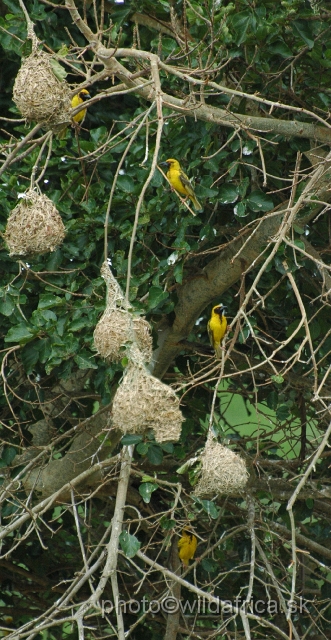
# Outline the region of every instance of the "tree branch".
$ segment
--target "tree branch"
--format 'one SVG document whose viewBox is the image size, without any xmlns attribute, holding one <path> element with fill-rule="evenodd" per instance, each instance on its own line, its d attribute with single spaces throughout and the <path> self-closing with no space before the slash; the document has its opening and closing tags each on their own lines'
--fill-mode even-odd
<svg viewBox="0 0 331 640">
<path fill-rule="evenodd" d="M 325 143 L 331 143 L 331 128 L 324 127 L 309 123 L 292 120 L 292 121 L 230 113 L 223 109 L 200 103 L 188 104 L 189 96 L 183 100 L 163 92 L 162 97 L 164 105 L 184 115 L 232 128 L 241 128 L 278 135 L 302 137 Z M 133 49 L 113 48 L 108 49 L 102 45 L 95 35 L 81 18 L 73 0 L 66 0 L 66 5 L 72 16 L 74 22 L 88 41 L 98 57 L 108 70 L 110 75 L 116 76 L 130 88 L 142 83 L 132 79 L 132 74 L 115 58 L 131 56 L 130 57 L 156 61 L 159 67 L 164 69 L 168 72 L 182 77 L 184 81 L 198 86 L 206 84 L 201 80 L 182 73 L 174 67 L 164 64 L 157 55 L 147 52 Z M 301 113 L 305 113 L 305 110 L 280 103 L 276 103 L 213 83 L 208 83 L 219 91 L 248 98 L 263 103 Z M 150 102 L 155 100 L 155 92 L 151 88 L 137 87 L 137 94 Z M 309 111 L 309 116 L 320 118 Z"/>
</svg>

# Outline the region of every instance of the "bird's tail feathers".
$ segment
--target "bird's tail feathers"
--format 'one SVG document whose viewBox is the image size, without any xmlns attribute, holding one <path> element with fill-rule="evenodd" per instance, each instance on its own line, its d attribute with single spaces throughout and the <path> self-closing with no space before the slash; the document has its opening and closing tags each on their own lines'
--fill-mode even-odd
<svg viewBox="0 0 331 640">
<path fill-rule="evenodd" d="M 193 196 L 192 194 L 191 199 L 193 204 L 196 209 L 202 211 L 202 209 L 203 209 L 201 205 L 194 194 Z"/>
<path fill-rule="evenodd" d="M 221 343 L 217 344 L 214 346 L 215 350 L 216 358 L 221 359 L 222 355 L 222 348 Z"/>
</svg>

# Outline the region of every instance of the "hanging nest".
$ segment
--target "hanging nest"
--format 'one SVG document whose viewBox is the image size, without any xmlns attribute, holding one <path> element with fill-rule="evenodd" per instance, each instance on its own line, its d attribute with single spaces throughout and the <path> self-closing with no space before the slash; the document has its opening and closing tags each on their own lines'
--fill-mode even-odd
<svg viewBox="0 0 331 640">
<path fill-rule="evenodd" d="M 4 237 L 9 249 L 9 256 L 17 255 L 21 256 L 48 253 L 55 250 L 62 242 L 65 236 L 65 228 L 61 218 L 56 208 L 53 203 L 48 197 L 33 190 L 29 190 L 12 211 L 8 219 Z"/>
<path fill-rule="evenodd" d="M 53 71 L 51 64 L 52 56 L 42 51 L 34 51 L 29 57 L 24 60 L 16 77 L 13 90 L 13 100 L 24 118 L 28 121 L 34 121 L 48 124 L 50 128 L 55 125 L 70 123 L 70 111 L 71 105 L 69 88 L 66 82 L 58 80 Z"/>
<path fill-rule="evenodd" d="M 150 362 L 152 355 L 152 338 L 150 332 L 150 324 L 142 317 L 134 317 L 127 311 L 123 309 L 108 310 L 108 307 L 105 312 L 97 324 L 94 333 L 94 345 L 100 355 L 109 361 L 117 362 L 121 360 L 125 354 L 123 347 L 131 343 L 135 342 L 141 353 L 143 362 Z"/>
<path fill-rule="evenodd" d="M 152 358 L 153 346 L 153 342 L 151 334 L 151 328 L 149 322 L 145 318 L 140 316 L 141 317 L 134 317 L 133 322 L 134 332 L 137 340 L 137 344 L 142 354 L 144 363 L 150 363 Z"/>
<path fill-rule="evenodd" d="M 142 434 L 153 428 L 156 442 L 161 442 L 167 441 L 178 441 L 181 433 L 181 427 L 183 419 L 179 406 L 179 400 L 173 390 L 156 378 L 150 375 L 144 367 L 134 365 L 130 365 L 114 397 L 112 416 L 113 427 L 119 429 L 125 433 Z"/>
<path fill-rule="evenodd" d="M 202 465 L 201 473 L 199 481 L 194 490 L 194 494 L 199 497 L 206 498 L 213 496 L 225 494 L 226 495 L 236 494 L 242 490 L 247 483 L 249 475 L 245 463 L 241 457 L 234 452 L 213 439 L 208 439 L 204 450 L 200 458 Z"/>
<path fill-rule="evenodd" d="M 106 310 L 109 311 L 114 310 L 118 308 L 118 306 L 123 306 L 125 298 L 122 290 L 116 279 L 112 273 L 110 269 L 110 265 L 106 259 L 102 265 L 100 270 L 101 276 L 105 281 L 107 289 L 107 295 Z"/>
</svg>

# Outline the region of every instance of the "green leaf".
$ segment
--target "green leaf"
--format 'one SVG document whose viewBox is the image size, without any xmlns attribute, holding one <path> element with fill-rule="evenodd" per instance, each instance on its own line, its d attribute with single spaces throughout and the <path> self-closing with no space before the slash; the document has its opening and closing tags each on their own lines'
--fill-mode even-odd
<svg viewBox="0 0 331 640">
<path fill-rule="evenodd" d="M 209 573 L 214 573 L 219 570 L 219 564 L 214 560 L 210 558 L 203 558 L 201 562 L 201 565 L 204 570 Z"/>
<path fill-rule="evenodd" d="M 24 344 L 28 342 L 34 338 L 34 334 L 31 330 L 28 325 L 24 324 L 20 324 L 11 328 L 8 332 L 4 339 L 5 342 L 11 342 L 15 343 Z"/>
<path fill-rule="evenodd" d="M 283 404 L 284 405 L 281 405 L 277 408 L 276 413 L 277 419 L 280 421 L 284 421 L 289 417 L 290 413 L 289 407 L 288 406 Z"/>
<path fill-rule="evenodd" d="M 21 351 L 21 357 L 24 368 L 27 374 L 30 375 L 34 369 L 34 365 L 38 362 L 39 358 L 39 351 L 35 347 L 35 343 L 29 343 L 25 345 Z"/>
<path fill-rule="evenodd" d="M 245 197 L 247 191 L 248 185 L 249 187 L 250 179 L 247 177 L 246 177 L 240 181 L 238 188 L 238 192 L 240 197 L 243 198 Z"/>
<path fill-rule="evenodd" d="M 125 434 L 121 440 L 122 445 L 125 446 L 131 445 L 135 445 L 141 442 L 143 438 L 141 435 L 129 434 Z"/>
<path fill-rule="evenodd" d="M 197 187 L 196 192 L 199 198 L 199 199 L 210 198 L 217 196 L 218 192 L 218 188 L 211 188 L 206 186 L 200 183 Z"/>
<path fill-rule="evenodd" d="M 14 447 L 10 446 L 5 446 L 3 451 L 2 454 L 1 459 L 6 465 L 10 465 L 17 453 L 17 451 Z"/>
<path fill-rule="evenodd" d="M 301 240 L 296 239 L 295 241 L 294 239 L 294 243 L 296 247 L 297 246 L 300 249 L 305 251 L 305 243 Z"/>
<path fill-rule="evenodd" d="M 272 199 L 261 191 L 254 191 L 246 198 L 246 202 L 251 211 L 255 212 L 259 212 L 261 211 L 266 212 L 271 210 L 274 206 Z"/>
<path fill-rule="evenodd" d="M 15 305 L 10 297 L 8 297 L 4 300 L 0 302 L 0 313 L 3 315 L 8 317 L 11 316 L 15 308 Z"/>
<path fill-rule="evenodd" d="M 250 212 L 246 211 L 246 207 L 244 202 L 239 202 L 234 208 L 234 214 L 238 217 L 244 217 L 248 215 L 249 213 Z"/>
<path fill-rule="evenodd" d="M 82 318 L 78 318 L 80 319 L 75 320 L 68 326 L 68 330 L 71 331 L 75 332 L 76 331 L 80 331 L 85 328 L 86 328 L 87 324 L 87 323 L 86 319 Z M 63 334 L 63 330 L 61 334 L 59 331 L 60 336 L 61 335 Z"/>
<path fill-rule="evenodd" d="M 162 175 L 159 170 L 156 170 L 153 175 L 153 177 L 150 184 L 153 187 L 158 187 L 162 186 L 164 180 Z"/>
<path fill-rule="evenodd" d="M 252 12 L 248 9 L 237 13 L 231 17 L 230 21 L 233 27 L 237 34 L 235 41 L 239 47 L 245 40 L 247 31 L 252 21 Z"/>
<path fill-rule="evenodd" d="M 304 234 L 305 231 L 304 228 L 303 228 L 296 223 L 294 223 L 293 227 L 296 232 L 296 233 L 300 234 Z"/>
<path fill-rule="evenodd" d="M 150 445 L 149 450 L 148 448 L 147 456 L 150 462 L 155 465 L 159 465 L 162 463 L 163 459 L 163 453 L 161 447 L 158 445 Z"/>
<path fill-rule="evenodd" d="M 80 351 L 79 355 L 74 356 L 74 360 L 78 366 L 80 370 L 91 369 L 98 369 L 98 365 L 94 363 L 94 356 L 93 356 L 87 352 L 88 351 L 84 352 Z"/>
<path fill-rule="evenodd" d="M 141 442 L 137 445 L 136 449 L 137 453 L 138 453 L 141 455 L 146 455 L 148 451 L 149 447 L 149 444 L 145 442 Z"/>
<path fill-rule="evenodd" d="M 200 503 L 205 512 L 213 519 L 217 519 L 217 518 L 219 514 L 219 509 L 215 504 L 213 501 L 205 500 L 199 500 Z"/>
<path fill-rule="evenodd" d="M 302 39 L 311 50 L 314 46 L 313 36 L 309 22 L 301 20 L 296 20 L 291 23 L 292 30 L 294 34 L 302 38 Z"/>
<path fill-rule="evenodd" d="M 149 503 L 151 498 L 152 493 L 160 487 L 157 484 L 149 482 L 145 482 L 139 485 L 139 492 L 143 499 L 145 503 Z"/>
<path fill-rule="evenodd" d="M 312 322 L 310 325 L 310 334 L 312 339 L 314 340 L 320 336 L 321 332 L 321 326 L 319 322 L 315 319 L 313 324 Z"/>
<path fill-rule="evenodd" d="M 287 326 L 286 333 L 286 337 L 289 338 L 296 329 L 300 323 L 300 321 L 301 320 L 297 319 L 295 320 Z M 299 331 L 298 331 L 294 337 L 300 338 L 301 337 L 304 335 L 304 327 L 302 326 Z"/>
<path fill-rule="evenodd" d="M 148 302 L 148 306 L 149 310 L 156 308 L 161 302 L 168 298 L 169 294 L 160 287 L 156 286 L 151 286 L 149 290 Z"/>
<path fill-rule="evenodd" d="M 246 140 L 244 145 L 243 148 L 243 155 L 248 156 L 252 155 L 253 152 L 256 146 L 256 142 L 253 140 Z"/>
<path fill-rule="evenodd" d="M 68 55 L 69 51 L 69 49 L 67 45 L 62 43 L 61 47 L 57 50 L 56 56 L 66 57 Z"/>
<path fill-rule="evenodd" d="M 66 77 L 68 75 L 65 69 L 56 59 L 52 58 L 50 60 L 50 64 L 53 72 L 57 79 L 62 82 Z"/>
<path fill-rule="evenodd" d="M 151 482 L 153 483 L 155 478 L 149 475 L 145 474 L 144 473 L 141 479 L 141 481 L 142 483 Z"/>
<path fill-rule="evenodd" d="M 174 277 L 176 282 L 180 284 L 182 284 L 183 278 L 183 266 L 184 266 L 183 262 L 179 262 L 181 263 L 177 263 L 174 268 Z"/>
<path fill-rule="evenodd" d="M 126 531 L 122 531 L 119 537 L 119 541 L 121 548 L 127 558 L 133 558 L 137 552 L 140 548 L 141 544 L 135 536 L 130 534 Z"/>
<path fill-rule="evenodd" d="M 161 528 L 167 531 L 173 529 L 176 525 L 176 521 L 172 519 L 167 519 L 167 517 L 162 517 L 160 521 Z"/>
<path fill-rule="evenodd" d="M 268 48 L 271 53 L 279 55 L 285 58 L 291 57 L 293 54 L 291 50 L 288 46 L 283 40 L 280 40 L 270 45 L 269 46 Z"/>
<path fill-rule="evenodd" d="M 95 144 L 99 144 L 106 139 L 107 135 L 107 128 L 103 126 L 95 129 L 90 129 L 90 134 L 91 138 Z"/>
<path fill-rule="evenodd" d="M 274 382 L 278 384 L 282 384 L 284 382 L 284 378 L 280 375 L 272 375 L 271 378 Z"/>
<path fill-rule="evenodd" d="M 21 9 L 19 5 L 16 1 L 17 0 L 4 0 L 4 4 L 8 7 L 12 14 L 20 14 L 22 10 Z"/>
<path fill-rule="evenodd" d="M 167 453 L 172 454 L 174 451 L 174 444 L 171 442 L 166 442 L 161 444 L 162 450 L 166 452 Z"/>
<path fill-rule="evenodd" d="M 277 410 L 276 409 L 278 405 L 278 399 L 279 401 L 278 393 L 275 391 L 271 391 L 273 392 L 269 393 L 266 399 L 266 402 L 268 407 L 273 410 Z"/>
<path fill-rule="evenodd" d="M 45 294 L 41 294 L 39 298 L 38 309 L 51 309 L 55 306 L 61 305 L 64 304 L 64 299 L 54 295 L 53 295 L 49 293 Z"/>
<path fill-rule="evenodd" d="M 133 193 L 135 189 L 135 183 L 131 177 L 127 175 L 119 175 L 118 178 L 117 183 L 117 187 L 118 185 L 119 189 L 127 193 Z"/>
<path fill-rule="evenodd" d="M 239 194 L 239 190 L 238 186 L 231 184 L 223 184 L 220 188 L 218 194 L 218 201 L 224 204 L 234 203 L 238 198 Z"/>
</svg>

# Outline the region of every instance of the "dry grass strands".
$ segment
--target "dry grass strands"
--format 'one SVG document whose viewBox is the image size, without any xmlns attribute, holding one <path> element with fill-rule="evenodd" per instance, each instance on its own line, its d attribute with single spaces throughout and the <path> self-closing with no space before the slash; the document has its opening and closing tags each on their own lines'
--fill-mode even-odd
<svg viewBox="0 0 331 640">
<path fill-rule="evenodd" d="M 141 353 L 143 362 L 150 362 L 152 355 L 152 339 L 150 333 L 150 325 L 143 317 L 134 317 L 127 311 L 122 309 L 108 310 L 108 306 L 105 312 L 97 324 L 94 333 L 94 345 L 99 354 L 107 360 L 116 362 L 121 360 L 125 354 L 123 347 L 133 342 L 136 343 Z"/>
<path fill-rule="evenodd" d="M 110 361 L 119 361 L 126 354 L 130 359 L 142 365 L 150 361 L 152 357 L 152 344 L 151 329 L 149 323 L 142 317 L 135 317 L 128 309 L 123 292 L 111 270 L 107 260 L 102 264 L 101 271 L 101 275 L 105 282 L 107 287 L 106 308 L 94 331 L 94 345 L 100 355 L 104 358 Z M 130 351 L 125 353 L 123 347 L 130 346 Z"/>
<path fill-rule="evenodd" d="M 213 439 L 209 438 L 207 442 L 204 450 L 200 457 L 202 464 L 201 474 L 197 486 L 195 487 L 194 494 L 199 497 L 205 498 L 222 494 L 229 495 L 238 493 L 244 488 L 247 483 L 249 475 L 245 463 L 241 457 L 234 452 Z"/>
<path fill-rule="evenodd" d="M 52 70 L 51 63 L 51 56 L 41 51 L 35 51 L 29 57 L 24 60 L 15 80 L 13 91 L 13 100 L 24 118 L 28 121 L 34 121 L 47 124 L 51 127 L 55 125 L 70 123 L 70 111 L 71 105 L 69 88 L 66 82 L 62 82 L 57 79 Z"/>
<path fill-rule="evenodd" d="M 65 228 L 58 212 L 52 201 L 46 196 L 30 189 L 13 210 L 8 219 L 4 237 L 9 249 L 9 255 L 25 256 L 28 255 L 41 254 L 53 251 L 61 244 L 65 236 Z"/>
<path fill-rule="evenodd" d="M 115 395 L 113 403 L 112 419 L 113 427 L 119 429 L 125 433 L 142 434 L 153 428 L 156 441 L 161 443 L 167 441 L 178 441 L 180 435 L 183 418 L 179 406 L 179 400 L 173 390 L 156 378 L 150 375 L 144 367 L 132 365 L 127 369 L 122 382 Z"/>
<path fill-rule="evenodd" d="M 133 317 L 133 325 L 134 331 L 136 338 L 137 344 L 142 355 L 144 363 L 150 363 L 152 357 L 153 347 L 153 343 L 151 333 L 151 328 L 149 322 L 145 318 L 140 316 L 141 317 Z"/>
<path fill-rule="evenodd" d="M 116 279 L 110 270 L 110 266 L 107 260 L 102 263 L 100 272 L 101 276 L 105 281 L 107 289 L 107 294 L 106 311 L 117 309 L 118 306 L 123 306 L 125 297 L 121 288 Z"/>
</svg>

